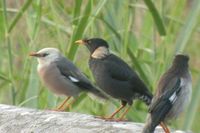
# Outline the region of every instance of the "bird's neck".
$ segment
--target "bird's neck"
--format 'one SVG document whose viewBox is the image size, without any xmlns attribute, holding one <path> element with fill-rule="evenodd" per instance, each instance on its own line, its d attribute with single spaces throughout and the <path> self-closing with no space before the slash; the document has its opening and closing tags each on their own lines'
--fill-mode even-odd
<svg viewBox="0 0 200 133">
<path fill-rule="evenodd" d="M 38 67 L 40 68 L 49 66 L 53 61 L 54 63 L 54 60 L 49 60 L 47 61 L 42 59 L 38 59 Z"/>
<path fill-rule="evenodd" d="M 188 71 L 188 64 L 183 64 L 179 63 L 181 64 L 173 64 L 171 68 L 171 71 L 174 73 L 178 73 L 179 74 L 184 73 Z"/>
<path fill-rule="evenodd" d="M 91 56 L 92 58 L 99 59 L 105 58 L 106 56 L 110 55 L 109 49 L 103 46 L 98 48 L 91 54 Z"/>
</svg>

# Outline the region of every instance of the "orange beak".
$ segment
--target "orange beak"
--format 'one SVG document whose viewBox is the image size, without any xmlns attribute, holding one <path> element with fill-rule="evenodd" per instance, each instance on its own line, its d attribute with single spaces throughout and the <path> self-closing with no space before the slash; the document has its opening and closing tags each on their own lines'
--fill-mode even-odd
<svg viewBox="0 0 200 133">
<path fill-rule="evenodd" d="M 40 57 L 41 55 L 35 52 L 31 52 L 29 55 L 29 56 Z"/>
</svg>

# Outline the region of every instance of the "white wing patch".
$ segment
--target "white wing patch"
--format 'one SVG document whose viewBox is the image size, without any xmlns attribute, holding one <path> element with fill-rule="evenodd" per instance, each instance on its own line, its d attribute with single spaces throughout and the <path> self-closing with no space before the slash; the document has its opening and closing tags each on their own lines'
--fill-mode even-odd
<svg viewBox="0 0 200 133">
<path fill-rule="evenodd" d="M 181 87 L 184 86 L 184 79 L 182 78 L 180 78 L 181 83 L 180 84 Z"/>
<path fill-rule="evenodd" d="M 79 80 L 71 76 L 69 76 L 69 79 L 73 82 L 79 82 Z"/>
<path fill-rule="evenodd" d="M 169 100 L 172 104 L 177 100 L 177 95 L 175 91 L 170 97 Z M 180 86 L 181 88 L 184 84 L 183 78 L 180 78 L 180 83 L 181 81 Z"/>
<path fill-rule="evenodd" d="M 172 96 L 170 96 L 169 100 L 172 104 L 176 101 L 177 97 L 176 92 L 175 91 Z"/>
</svg>

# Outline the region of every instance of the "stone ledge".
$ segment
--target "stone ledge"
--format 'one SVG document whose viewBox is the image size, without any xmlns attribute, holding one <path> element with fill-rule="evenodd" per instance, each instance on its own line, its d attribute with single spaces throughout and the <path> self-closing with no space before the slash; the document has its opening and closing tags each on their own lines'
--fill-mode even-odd
<svg viewBox="0 0 200 133">
<path fill-rule="evenodd" d="M 16 107 L 17 106 L 4 105 L 0 104 L 0 132 L 3 133 L 20 133 L 18 132 L 27 133 L 141 133 L 143 127 L 143 123 L 123 122 L 114 122 L 106 121 L 99 119 L 93 117 L 95 116 L 83 114 L 70 112 L 60 112 L 41 110 L 32 109 Z M 163 131 L 159 126 L 154 133 L 163 133 Z M 183 133 L 185 132 L 179 131 L 173 131 L 173 133 Z"/>
</svg>

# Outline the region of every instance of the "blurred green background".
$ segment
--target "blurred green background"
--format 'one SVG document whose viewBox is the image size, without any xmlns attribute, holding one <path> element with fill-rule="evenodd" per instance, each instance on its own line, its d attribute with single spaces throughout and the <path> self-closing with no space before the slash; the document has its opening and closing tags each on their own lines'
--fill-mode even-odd
<svg viewBox="0 0 200 133">
<path fill-rule="evenodd" d="M 78 39 L 86 37 L 101 37 L 108 41 L 112 51 L 123 59 L 131 66 L 135 69 L 143 80 L 154 93 L 159 79 L 161 75 L 170 65 L 173 58 L 176 53 L 187 53 L 190 57 L 190 67 L 193 79 L 193 93 L 192 102 L 184 113 L 176 120 L 170 123 L 171 128 L 190 130 L 198 133 L 200 129 L 199 123 L 200 119 L 200 63 L 200 0 L 101 0 L 1 0 L 0 7 L 0 103 L 42 109 L 54 107 L 64 99 L 56 97 L 43 86 L 40 81 L 37 74 L 37 60 L 28 56 L 31 51 L 37 51 L 45 47 L 57 47 L 82 70 L 93 81 L 92 75 L 88 67 L 88 62 L 89 53 L 85 47 L 77 48 L 79 47 L 73 43 Z M 97 115 L 108 115 L 118 107 L 121 102 L 117 101 L 101 103 L 97 100 L 93 100 L 85 94 L 82 94 L 76 103 L 70 111 L 78 112 Z M 137 122 L 144 122 L 146 116 L 147 108 L 143 103 L 136 101 L 127 116 L 129 120 Z"/>
</svg>

